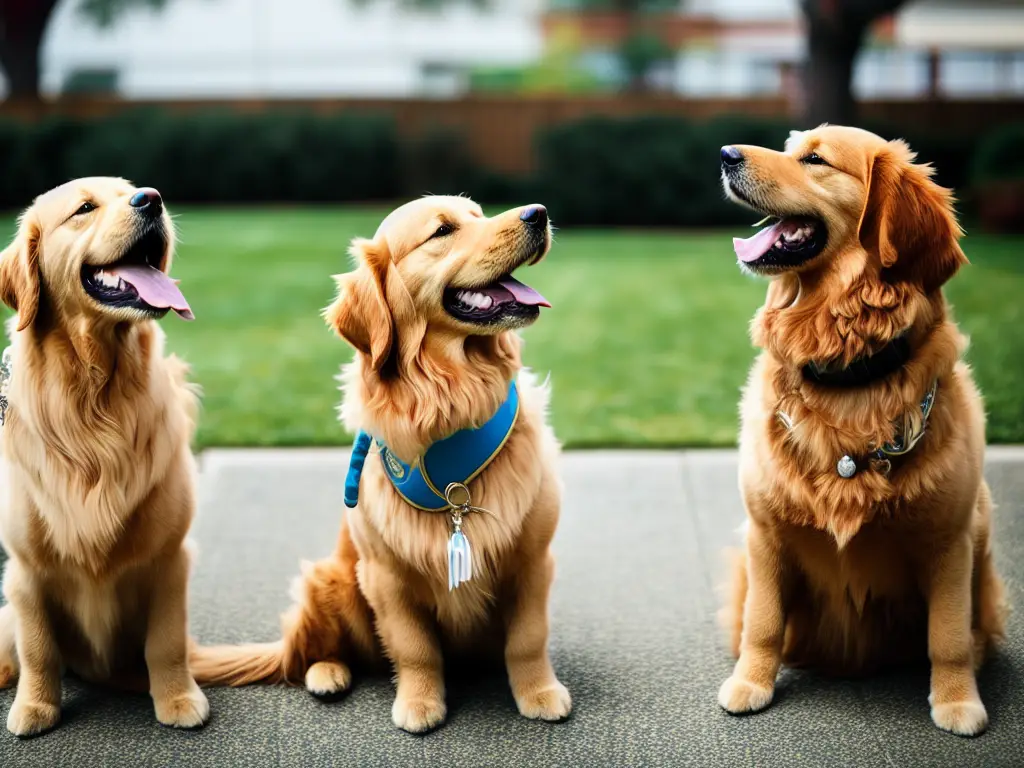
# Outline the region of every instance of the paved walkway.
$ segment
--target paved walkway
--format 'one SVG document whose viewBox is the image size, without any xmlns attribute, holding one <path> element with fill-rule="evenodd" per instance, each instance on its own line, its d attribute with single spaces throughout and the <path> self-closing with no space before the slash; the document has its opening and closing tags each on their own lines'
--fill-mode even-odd
<svg viewBox="0 0 1024 768">
<path fill-rule="evenodd" d="M 552 725 L 521 720 L 500 674 L 451 682 L 449 723 L 432 735 L 415 737 L 396 731 L 390 723 L 391 684 L 387 678 L 360 680 L 345 700 L 324 705 L 300 690 L 262 687 L 210 692 L 214 718 L 205 730 L 189 734 L 158 727 L 147 698 L 118 696 L 68 682 L 65 689 L 65 723 L 54 733 L 25 743 L 0 733 L 0 766 L 117 766 L 454 766 L 770 766 L 1008 766 L 1024 764 L 1024 628 L 1019 610 L 1011 620 L 1009 644 L 981 676 L 981 690 L 992 718 L 990 731 L 978 740 L 962 740 L 934 729 L 928 716 L 926 672 L 860 682 L 823 681 L 810 674 L 784 672 L 774 707 L 760 715 L 736 719 L 719 711 L 714 695 L 732 667 L 715 623 L 721 551 L 744 516 L 736 487 L 735 452 L 571 452 L 564 457 L 565 509 L 556 544 L 559 568 L 553 599 L 552 655 L 557 670 L 574 695 L 575 713 L 568 723 Z M 287 590 L 300 558 L 315 558 L 331 551 L 341 510 L 346 451 L 320 450 L 272 451 L 211 451 L 202 456 L 201 511 L 194 531 L 201 550 L 192 588 L 192 631 L 204 641 L 272 640 L 278 634 L 277 616 L 288 604 Z M 997 556 L 1015 605 L 1024 601 L 1024 448 L 993 448 L 986 469 L 999 508 L 995 527 Z M 5 715 L 14 695 L 0 691 L 0 714 Z"/>
</svg>

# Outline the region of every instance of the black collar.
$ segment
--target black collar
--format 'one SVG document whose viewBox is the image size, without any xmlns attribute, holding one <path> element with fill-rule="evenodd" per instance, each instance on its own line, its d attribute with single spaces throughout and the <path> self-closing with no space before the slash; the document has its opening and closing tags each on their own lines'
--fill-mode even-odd
<svg viewBox="0 0 1024 768">
<path fill-rule="evenodd" d="M 805 379 L 821 385 L 835 387 L 852 387 L 863 386 L 884 378 L 905 365 L 911 356 L 910 346 L 905 335 L 895 339 L 873 355 L 856 359 L 846 368 L 836 369 L 821 367 L 812 362 L 803 367 L 802 372 Z"/>
</svg>

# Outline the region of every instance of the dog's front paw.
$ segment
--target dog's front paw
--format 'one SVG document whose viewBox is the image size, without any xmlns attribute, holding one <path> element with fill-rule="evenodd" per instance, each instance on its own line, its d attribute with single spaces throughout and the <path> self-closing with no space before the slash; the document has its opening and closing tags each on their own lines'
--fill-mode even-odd
<svg viewBox="0 0 1024 768">
<path fill-rule="evenodd" d="M 437 699 L 417 699 L 405 700 L 401 698 L 396 698 L 392 710 L 393 723 L 399 728 L 411 733 L 425 733 L 437 727 L 443 723 L 446 717 L 446 706 L 443 700 Z"/>
<path fill-rule="evenodd" d="M 155 710 L 157 719 L 160 723 L 166 726 L 185 729 L 197 728 L 205 724 L 209 717 L 209 706 L 206 696 L 194 683 L 192 688 L 185 693 L 175 696 L 171 696 L 154 701 Z"/>
<path fill-rule="evenodd" d="M 313 664 L 306 673 L 305 680 L 305 686 L 308 692 L 318 697 L 329 697 L 336 696 L 348 690 L 352 681 L 352 676 L 348 667 L 340 662 L 332 661 L 321 661 Z"/>
<path fill-rule="evenodd" d="M 565 720 L 570 715 L 572 708 L 571 696 L 565 686 L 556 680 L 554 684 L 524 695 L 516 696 L 516 701 L 520 714 L 528 718 L 555 722 Z"/>
<path fill-rule="evenodd" d="M 771 703 L 774 693 L 773 688 L 764 687 L 732 675 L 722 685 L 719 691 L 718 700 L 721 707 L 732 714 L 738 714 L 761 711 Z"/>
<path fill-rule="evenodd" d="M 940 728 L 960 736 L 973 736 L 981 734 L 986 728 L 988 724 L 988 717 L 984 705 L 979 701 L 961 701 L 934 705 L 931 710 L 932 721 Z"/>
<path fill-rule="evenodd" d="M 61 715 L 59 706 L 42 703 L 27 703 L 16 697 L 8 715 L 7 724 L 8 730 L 17 737 L 28 737 L 38 735 L 51 729 L 59 723 Z"/>
</svg>

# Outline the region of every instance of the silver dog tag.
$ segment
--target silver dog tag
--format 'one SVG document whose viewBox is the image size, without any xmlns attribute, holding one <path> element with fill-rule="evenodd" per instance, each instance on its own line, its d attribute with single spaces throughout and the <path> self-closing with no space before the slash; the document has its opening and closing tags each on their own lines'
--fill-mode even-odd
<svg viewBox="0 0 1024 768">
<path fill-rule="evenodd" d="M 469 540 L 461 530 L 462 518 L 460 510 L 452 514 L 453 531 L 448 542 L 447 548 L 449 569 L 449 592 L 472 578 L 472 554 Z"/>
<path fill-rule="evenodd" d="M 445 497 L 451 509 L 452 532 L 447 544 L 449 592 L 472 578 L 472 550 L 468 539 L 462 530 L 463 516 L 473 509 L 470 504 L 471 500 L 468 489 L 462 483 L 452 483 L 446 488 Z"/>
</svg>

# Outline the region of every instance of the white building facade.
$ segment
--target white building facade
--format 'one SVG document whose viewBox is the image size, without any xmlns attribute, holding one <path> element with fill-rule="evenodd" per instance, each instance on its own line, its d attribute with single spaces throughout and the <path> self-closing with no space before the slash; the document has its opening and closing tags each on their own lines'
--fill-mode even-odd
<svg viewBox="0 0 1024 768">
<path fill-rule="evenodd" d="M 127 99 L 334 97 L 453 97 L 467 92 L 472 69 L 528 67 L 541 59 L 546 49 L 542 22 L 548 0 L 490 0 L 485 9 L 456 1 L 437 11 L 412 11 L 399 0 L 169 0 L 164 11 L 133 10 L 120 17 L 110 29 L 99 29 L 76 11 L 77 0 L 62 0 L 43 44 L 43 91 L 51 95 L 73 90 L 77 78 L 93 77 Z M 897 19 L 892 43 L 864 48 L 855 69 L 854 91 L 861 98 L 912 98 L 927 95 L 932 85 L 932 66 L 937 61 L 939 94 L 950 98 L 1024 96 L 1024 0 L 923 0 L 908 3 Z M 786 75 L 803 61 L 804 40 L 797 0 L 681 0 L 679 12 L 718 21 L 719 34 L 678 51 L 672 70 L 658 80 L 685 97 L 751 97 L 780 95 L 787 90 Z M 609 50 L 588 57 L 606 68 L 616 52 Z M 572 0 L 553 0 L 550 4 L 560 9 L 573 6 Z"/>
</svg>

